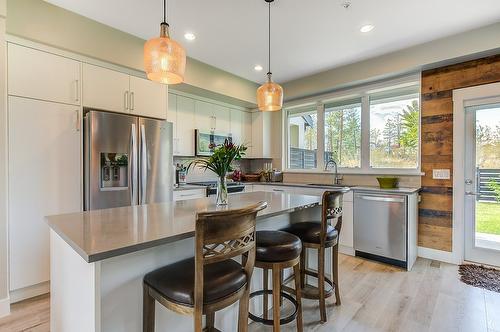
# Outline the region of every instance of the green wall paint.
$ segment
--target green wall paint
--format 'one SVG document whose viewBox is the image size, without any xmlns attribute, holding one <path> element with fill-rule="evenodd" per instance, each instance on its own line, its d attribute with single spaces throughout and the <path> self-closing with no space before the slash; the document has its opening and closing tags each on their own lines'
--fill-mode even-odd
<svg viewBox="0 0 500 332">
<path fill-rule="evenodd" d="M 143 71 L 143 50 L 144 40 L 53 5 L 41 0 L 7 0 L 7 9 L 9 13 L 7 20 L 7 33 L 69 51 L 133 69 Z M 256 102 L 256 94 L 257 84 L 194 59 L 188 57 L 185 80 L 185 84 L 173 87 L 179 90 L 197 94 L 246 107 L 254 107 Z"/>
</svg>

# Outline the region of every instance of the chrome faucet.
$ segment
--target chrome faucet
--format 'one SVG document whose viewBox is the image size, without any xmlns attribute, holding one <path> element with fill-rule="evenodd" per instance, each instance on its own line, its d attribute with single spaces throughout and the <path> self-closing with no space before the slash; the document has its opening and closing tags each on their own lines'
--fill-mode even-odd
<svg viewBox="0 0 500 332">
<path fill-rule="evenodd" d="M 338 166 L 334 159 L 330 159 L 325 165 L 325 166 L 324 170 L 327 171 L 330 164 L 333 164 L 334 166 L 335 175 L 334 180 L 334 184 L 337 185 L 341 184 L 342 177 L 338 175 Z"/>
</svg>

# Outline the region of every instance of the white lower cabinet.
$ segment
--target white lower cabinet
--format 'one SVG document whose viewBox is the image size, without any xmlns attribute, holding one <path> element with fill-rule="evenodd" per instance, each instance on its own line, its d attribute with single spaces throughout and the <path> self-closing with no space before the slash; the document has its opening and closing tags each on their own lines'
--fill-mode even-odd
<svg viewBox="0 0 500 332">
<path fill-rule="evenodd" d="M 206 189 L 202 188 L 204 189 L 195 189 L 181 190 L 177 190 L 173 192 L 173 199 L 174 201 L 178 201 L 194 199 L 202 198 L 206 197 Z"/>
<path fill-rule="evenodd" d="M 49 229 L 45 221 L 44 216 L 81 211 L 82 194 L 81 179 L 81 149 L 80 112 L 79 107 L 10 96 L 8 100 L 9 130 L 9 230 L 10 289 L 14 290 L 41 283 L 49 280 Z"/>
</svg>

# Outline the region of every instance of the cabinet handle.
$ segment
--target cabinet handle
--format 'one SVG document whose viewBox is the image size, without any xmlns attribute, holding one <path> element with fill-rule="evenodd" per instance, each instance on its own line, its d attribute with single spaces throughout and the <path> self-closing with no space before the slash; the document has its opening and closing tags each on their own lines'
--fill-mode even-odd
<svg viewBox="0 0 500 332">
<path fill-rule="evenodd" d="M 128 104 L 129 92 L 127 91 L 125 91 L 124 96 L 124 109 L 127 110 L 128 110 Z"/>
<path fill-rule="evenodd" d="M 214 126 L 213 130 L 215 131 L 217 127 L 217 119 L 215 115 L 214 118 Z"/>
<path fill-rule="evenodd" d="M 75 101 L 78 102 L 79 102 L 79 81 L 78 79 L 74 81 L 75 89 Z"/>
<path fill-rule="evenodd" d="M 75 129 L 78 133 L 80 130 L 80 115 L 79 110 L 75 110 L 76 118 L 75 125 Z"/>
<path fill-rule="evenodd" d="M 130 109 L 133 110 L 134 110 L 135 104 L 134 96 L 134 92 L 130 92 Z"/>
</svg>

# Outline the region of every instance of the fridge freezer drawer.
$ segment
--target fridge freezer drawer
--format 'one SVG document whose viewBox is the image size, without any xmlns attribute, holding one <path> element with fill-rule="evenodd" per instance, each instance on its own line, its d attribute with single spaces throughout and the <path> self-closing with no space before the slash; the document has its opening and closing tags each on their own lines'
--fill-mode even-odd
<svg viewBox="0 0 500 332">
<path fill-rule="evenodd" d="M 399 261 L 407 261 L 407 197 L 403 195 L 386 195 L 360 192 L 354 194 L 354 250 Z"/>
</svg>

